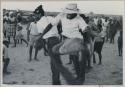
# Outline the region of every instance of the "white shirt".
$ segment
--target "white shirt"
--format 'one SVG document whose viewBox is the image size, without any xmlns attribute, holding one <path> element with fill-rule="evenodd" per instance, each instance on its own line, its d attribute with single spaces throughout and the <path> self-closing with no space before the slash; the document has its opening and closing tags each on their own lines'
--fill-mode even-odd
<svg viewBox="0 0 125 87">
<path fill-rule="evenodd" d="M 63 30 L 62 34 L 70 38 L 83 38 L 83 37 L 79 31 L 79 29 L 83 29 L 81 30 L 84 31 L 86 27 L 87 26 L 88 26 L 82 18 L 78 15 L 73 19 L 71 19 L 71 20 L 66 18 L 66 14 L 60 13 L 55 19 L 52 23 L 52 25 L 57 25 L 59 22 L 60 20 L 62 23 L 62 32 Z"/>
<path fill-rule="evenodd" d="M 106 22 L 105 20 L 103 23 L 104 28 L 105 27 L 107 27 L 109 22 L 109 21 Z"/>
<path fill-rule="evenodd" d="M 105 22 L 105 19 L 103 18 L 101 18 L 102 24 Z"/>
<path fill-rule="evenodd" d="M 38 32 L 37 23 L 33 22 L 32 21 L 29 27 L 30 33 L 32 35 L 38 35 L 39 33 Z"/>
<path fill-rule="evenodd" d="M 98 20 L 98 18 L 94 18 L 94 22 L 97 26 Z"/>
<path fill-rule="evenodd" d="M 104 31 L 108 30 L 107 29 L 107 27 L 109 23 L 109 21 L 106 22 L 105 20 L 102 25 L 103 32 Z"/>
<path fill-rule="evenodd" d="M 109 22 L 107 21 L 108 22 L 104 21 L 103 20 L 102 29 L 103 29 L 100 34 L 101 34 L 101 37 L 105 37 L 106 35 L 107 27 Z"/>
<path fill-rule="evenodd" d="M 47 16 L 43 16 L 37 23 L 38 32 L 41 33 L 43 33 L 43 31 L 47 26 L 47 25 L 51 23 L 52 20 L 53 22 L 54 18 L 50 16 L 45 17 Z M 57 36 L 58 34 L 57 26 L 53 26 L 51 30 L 46 33 L 43 37 L 44 39 L 45 37 L 45 39 L 53 36 Z"/>
</svg>

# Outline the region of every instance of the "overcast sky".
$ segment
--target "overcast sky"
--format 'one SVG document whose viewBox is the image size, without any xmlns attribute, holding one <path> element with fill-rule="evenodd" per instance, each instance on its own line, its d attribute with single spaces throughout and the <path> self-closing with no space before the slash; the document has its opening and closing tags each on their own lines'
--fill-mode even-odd
<svg viewBox="0 0 125 87">
<path fill-rule="evenodd" d="M 92 11 L 93 12 L 99 14 L 112 14 L 119 15 L 123 15 L 124 11 L 124 2 L 122 1 L 55 1 L 57 2 L 53 1 L 43 1 L 45 2 L 37 1 L 3 1 L 2 4 L 2 8 L 9 9 L 18 9 L 25 10 L 29 10 L 33 11 L 38 5 L 42 4 L 45 11 L 60 11 L 58 12 L 62 11 L 63 7 L 64 9 L 65 7 L 68 3 L 77 3 L 78 7 L 81 11 L 81 12 L 88 13 Z"/>
</svg>

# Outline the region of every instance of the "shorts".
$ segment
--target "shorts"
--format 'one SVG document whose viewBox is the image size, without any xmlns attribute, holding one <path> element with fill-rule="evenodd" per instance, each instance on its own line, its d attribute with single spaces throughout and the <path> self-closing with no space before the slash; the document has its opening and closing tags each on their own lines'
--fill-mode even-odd
<svg viewBox="0 0 125 87">
<path fill-rule="evenodd" d="M 30 40 L 29 44 L 30 46 L 34 46 L 36 41 L 39 37 L 39 35 L 30 35 Z"/>
</svg>

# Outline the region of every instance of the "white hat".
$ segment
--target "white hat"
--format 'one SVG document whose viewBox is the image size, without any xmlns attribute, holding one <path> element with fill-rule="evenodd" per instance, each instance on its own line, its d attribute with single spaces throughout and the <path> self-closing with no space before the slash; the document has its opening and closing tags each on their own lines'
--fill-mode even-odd
<svg viewBox="0 0 125 87">
<path fill-rule="evenodd" d="M 79 9 L 77 8 L 77 4 L 68 4 L 65 8 L 64 10 L 63 8 L 63 12 L 66 13 L 79 13 Z"/>
</svg>

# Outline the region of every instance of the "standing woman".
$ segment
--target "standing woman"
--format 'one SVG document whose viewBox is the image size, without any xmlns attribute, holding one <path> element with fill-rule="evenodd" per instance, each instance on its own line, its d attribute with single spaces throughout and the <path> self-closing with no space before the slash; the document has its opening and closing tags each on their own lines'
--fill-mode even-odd
<svg viewBox="0 0 125 87">
<path fill-rule="evenodd" d="M 6 13 L 3 18 L 3 31 L 5 39 L 6 37 L 6 32 L 8 24 L 7 26 L 7 24 L 9 17 L 9 13 Z"/>
<path fill-rule="evenodd" d="M 6 33 L 9 41 L 10 43 L 10 39 L 12 36 L 14 41 L 15 41 L 16 29 L 16 19 L 13 14 L 13 12 L 9 12 L 8 25 L 7 29 L 7 33 Z"/>
</svg>

